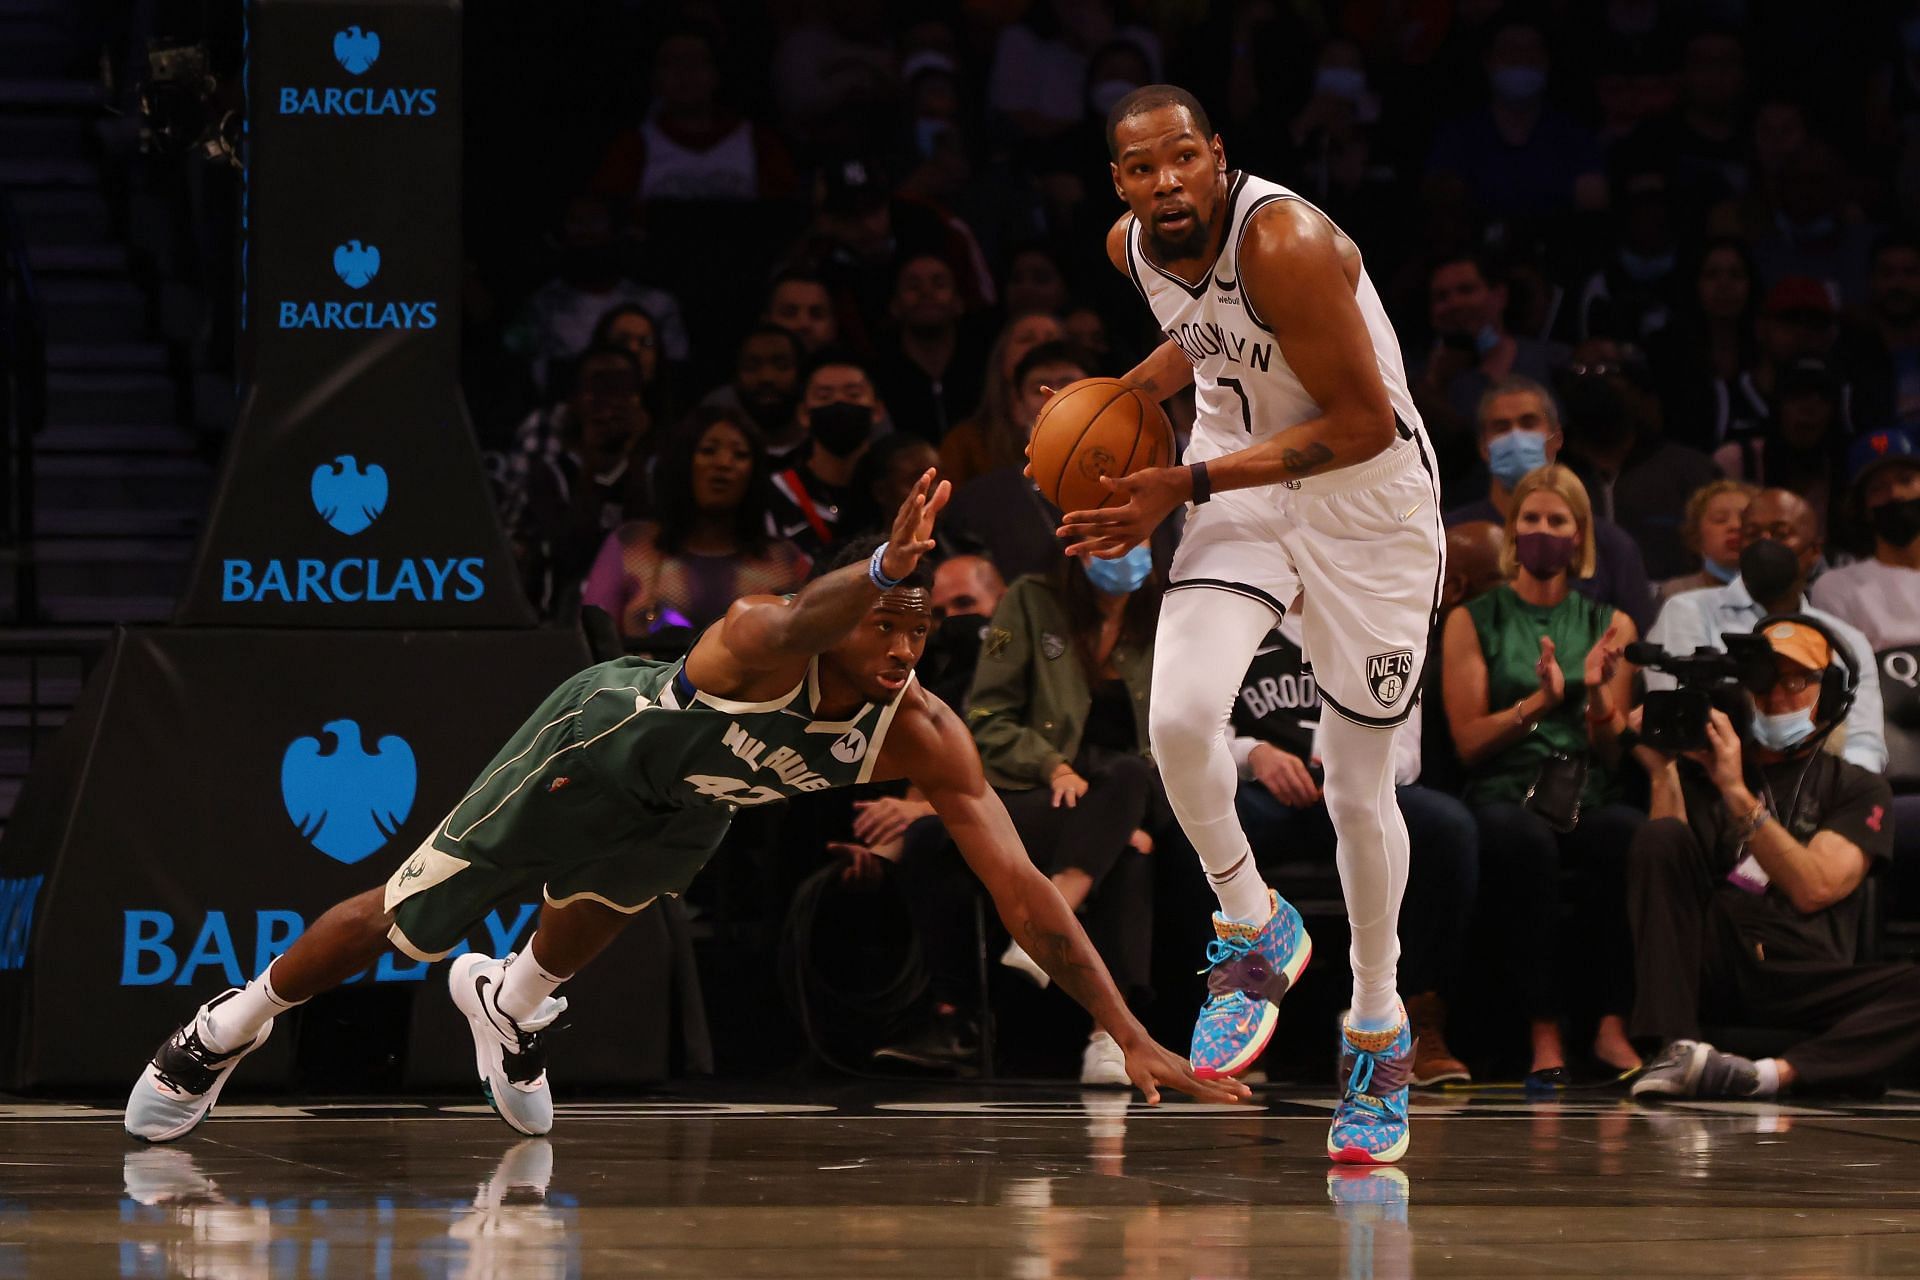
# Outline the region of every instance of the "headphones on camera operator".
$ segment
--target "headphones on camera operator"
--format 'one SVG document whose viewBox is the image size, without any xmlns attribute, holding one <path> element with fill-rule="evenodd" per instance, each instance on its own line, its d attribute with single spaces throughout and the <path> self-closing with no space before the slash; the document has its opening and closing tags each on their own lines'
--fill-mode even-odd
<svg viewBox="0 0 1920 1280">
<path fill-rule="evenodd" d="M 1803 626 L 1817 633 L 1826 641 L 1830 655 L 1829 662 L 1821 674 L 1819 698 L 1814 709 L 1815 730 L 1807 742 L 1817 744 L 1843 722 L 1854 705 L 1860 680 L 1860 665 L 1849 648 L 1829 626 L 1806 614 L 1791 612 L 1772 614 L 1759 620 L 1752 629 L 1753 634 L 1763 635 L 1769 627 L 1782 623 Z"/>
</svg>

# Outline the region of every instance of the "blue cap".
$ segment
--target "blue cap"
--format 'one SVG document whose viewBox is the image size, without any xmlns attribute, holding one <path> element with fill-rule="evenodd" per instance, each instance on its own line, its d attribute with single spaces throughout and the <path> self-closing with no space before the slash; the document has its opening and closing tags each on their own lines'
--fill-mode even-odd
<svg viewBox="0 0 1920 1280">
<path fill-rule="evenodd" d="M 1850 487 L 1858 486 L 1872 471 L 1889 462 L 1904 461 L 1920 467 L 1920 446 L 1912 433 L 1902 428 L 1890 427 L 1865 434 L 1855 439 L 1848 449 L 1847 466 Z"/>
</svg>

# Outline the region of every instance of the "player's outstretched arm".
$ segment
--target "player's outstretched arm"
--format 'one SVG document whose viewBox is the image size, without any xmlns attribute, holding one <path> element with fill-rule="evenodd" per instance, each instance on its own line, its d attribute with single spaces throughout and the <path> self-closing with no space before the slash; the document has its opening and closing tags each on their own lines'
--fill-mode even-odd
<svg viewBox="0 0 1920 1280">
<path fill-rule="evenodd" d="M 741 674 L 786 660 L 814 655 L 836 645 L 866 614 L 882 591 L 866 563 L 835 570 L 809 583 L 791 599 L 768 596 L 746 597 L 733 604 L 716 633 L 720 652 L 701 655 L 703 667 L 727 664 Z M 935 471 L 930 469 L 919 478 L 896 516 L 879 565 L 879 574 L 892 581 L 906 577 L 935 545 L 932 535 L 935 519 L 950 498 L 951 486 L 943 480 L 934 488 Z M 733 672 L 719 673 L 722 681 Z"/>
<path fill-rule="evenodd" d="M 887 763 L 917 785 L 943 821 L 967 863 L 991 895 L 1000 916 L 1016 939 L 1064 990 L 1086 1008 L 1124 1051 L 1130 1078 L 1150 1104 L 1159 1102 L 1159 1086 L 1166 1085 L 1208 1102 L 1238 1102 L 1249 1096 L 1248 1087 L 1234 1080 L 1203 1081 L 1194 1077 L 1187 1060 L 1154 1042 L 1128 1008 L 1084 930 L 1053 884 L 1032 864 L 1001 801 L 986 782 L 974 745 L 962 722 L 939 699 L 921 691 L 918 705 L 902 710 L 886 743 Z"/>
</svg>

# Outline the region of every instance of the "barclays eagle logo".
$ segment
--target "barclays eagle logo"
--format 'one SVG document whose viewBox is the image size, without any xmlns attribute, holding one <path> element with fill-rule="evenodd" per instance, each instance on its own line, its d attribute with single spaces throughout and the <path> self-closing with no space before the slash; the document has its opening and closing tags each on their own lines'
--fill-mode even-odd
<svg viewBox="0 0 1920 1280">
<path fill-rule="evenodd" d="M 351 25 L 346 29 L 336 33 L 333 42 L 333 52 L 340 65 L 351 74 L 358 75 L 368 70 L 380 56 L 380 40 L 376 32 L 364 31 L 357 25 Z"/>
<path fill-rule="evenodd" d="M 380 270 L 381 258 L 377 246 L 365 245 L 356 239 L 335 247 L 332 262 L 336 273 L 342 282 L 355 289 L 362 288 L 373 280 Z"/>
<path fill-rule="evenodd" d="M 311 476 L 310 491 L 315 510 L 326 522 L 341 533 L 352 536 L 368 528 L 382 513 L 387 503 L 389 490 L 387 474 L 379 464 L 372 464 L 362 470 L 353 455 L 341 455 L 332 462 L 317 466 Z"/>
<path fill-rule="evenodd" d="M 364 751 L 359 724 L 352 720 L 335 720 L 324 725 L 322 732 L 335 740 L 335 749 L 326 754 L 319 739 L 301 736 L 288 746 L 282 760 L 281 785 L 286 811 L 302 835 L 322 853 L 351 866 L 381 849 L 408 817 L 414 798 L 417 779 L 416 761 L 408 742 L 392 734 L 381 738 L 373 755 Z"/>
</svg>

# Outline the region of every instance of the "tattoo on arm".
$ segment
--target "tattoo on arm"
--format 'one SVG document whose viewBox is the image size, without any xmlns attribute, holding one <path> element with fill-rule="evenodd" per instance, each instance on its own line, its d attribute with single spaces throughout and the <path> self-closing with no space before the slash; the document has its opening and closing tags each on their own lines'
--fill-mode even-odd
<svg viewBox="0 0 1920 1280">
<path fill-rule="evenodd" d="M 1284 469 L 1292 475 L 1301 475 L 1311 471 L 1332 460 L 1334 456 L 1332 449 L 1324 442 L 1315 441 L 1303 449 L 1290 448 L 1283 451 L 1281 458 Z"/>
</svg>

